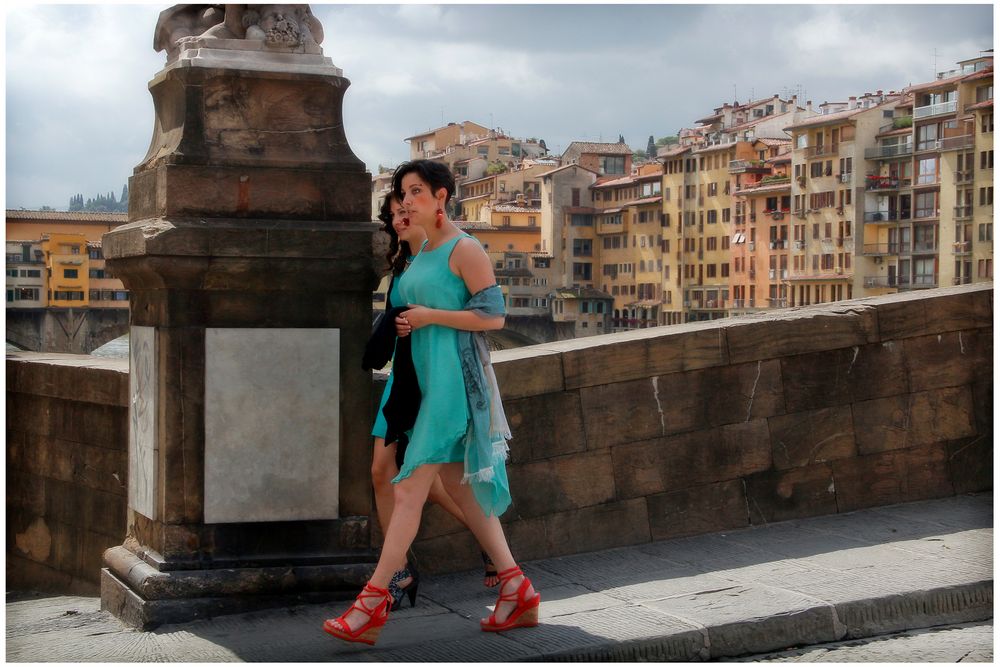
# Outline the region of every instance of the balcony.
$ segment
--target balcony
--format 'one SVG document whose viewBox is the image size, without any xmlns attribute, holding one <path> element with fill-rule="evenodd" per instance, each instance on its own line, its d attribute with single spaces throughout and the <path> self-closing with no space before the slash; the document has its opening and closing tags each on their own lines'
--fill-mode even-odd
<svg viewBox="0 0 1000 667">
<path fill-rule="evenodd" d="M 819 145 L 817 146 L 810 146 L 806 148 L 806 158 L 810 159 L 833 155 L 837 153 L 838 146 L 834 145 Z"/>
<path fill-rule="evenodd" d="M 970 255 L 972 251 L 971 242 L 969 241 L 965 241 L 961 242 L 955 242 L 953 245 L 953 254 L 957 256 L 961 256 Z"/>
<path fill-rule="evenodd" d="M 913 276 L 912 280 L 910 284 L 913 288 L 930 288 L 937 287 L 937 277 L 932 274 L 918 274 Z"/>
<path fill-rule="evenodd" d="M 865 191 L 890 191 L 900 189 L 901 185 L 900 179 L 889 176 L 871 175 L 867 175 L 865 181 Z M 909 181 L 906 179 L 906 186 L 909 186 Z"/>
<path fill-rule="evenodd" d="M 974 177 L 974 173 L 972 169 L 964 171 L 956 171 L 954 181 L 955 179 L 956 184 L 968 184 L 973 182 Z"/>
<path fill-rule="evenodd" d="M 895 288 L 899 286 L 899 282 L 895 276 L 891 277 L 887 276 L 865 276 L 863 280 L 863 284 L 865 288 Z"/>
<path fill-rule="evenodd" d="M 950 101 L 914 108 L 913 115 L 914 120 L 943 114 L 954 113 L 957 107 L 957 100 Z"/>
<path fill-rule="evenodd" d="M 957 150 L 971 148 L 974 146 L 974 135 L 964 135 L 962 136 L 952 137 L 941 139 L 939 143 L 941 151 Z"/>
<path fill-rule="evenodd" d="M 900 145 L 890 145 L 871 148 L 866 148 L 864 155 L 865 159 L 890 159 L 910 156 L 913 152 L 913 146 L 910 142 Z"/>
<path fill-rule="evenodd" d="M 957 276 L 953 278 L 952 283 L 953 285 L 970 284 L 971 282 L 971 276 Z"/>
<path fill-rule="evenodd" d="M 840 183 L 844 184 L 851 183 L 853 178 L 853 172 L 843 173 L 839 174 L 839 179 Z"/>
<path fill-rule="evenodd" d="M 912 251 L 913 254 L 932 254 L 937 253 L 938 249 L 937 241 L 932 240 L 930 241 L 922 241 L 920 242 L 914 241 Z"/>
<path fill-rule="evenodd" d="M 728 170 L 730 174 L 739 174 L 743 173 L 756 174 L 770 174 L 771 168 L 765 164 L 763 160 L 730 160 Z M 754 185 L 743 185 L 744 188 L 756 186 Z"/>
<path fill-rule="evenodd" d="M 864 213 L 864 223 L 880 223 L 901 221 L 910 219 L 910 211 L 905 210 L 903 211 L 873 211 Z"/>
<path fill-rule="evenodd" d="M 970 219 L 973 215 L 973 209 L 972 205 L 966 205 L 962 206 L 954 206 L 954 217 L 956 220 L 965 219 Z"/>
<path fill-rule="evenodd" d="M 875 244 L 864 244 L 862 254 L 866 256 L 880 256 L 906 254 L 908 253 L 901 253 L 901 245 L 898 243 L 879 243 Z"/>
<path fill-rule="evenodd" d="M 788 308 L 788 298 L 768 298 L 768 308 Z"/>
</svg>

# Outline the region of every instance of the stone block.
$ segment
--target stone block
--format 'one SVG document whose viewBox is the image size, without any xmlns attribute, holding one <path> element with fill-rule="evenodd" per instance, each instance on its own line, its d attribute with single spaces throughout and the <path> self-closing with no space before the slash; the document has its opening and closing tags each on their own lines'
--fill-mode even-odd
<svg viewBox="0 0 1000 667">
<path fill-rule="evenodd" d="M 504 406 L 513 437 L 510 443 L 510 460 L 513 464 L 586 451 L 587 444 L 583 428 L 583 416 L 578 391 L 543 394 L 521 399 L 505 401 Z"/>
<path fill-rule="evenodd" d="M 845 405 L 857 400 L 906 392 L 908 388 L 908 379 L 900 345 L 890 342 L 787 357 L 781 360 L 781 373 L 782 383 L 785 388 L 785 401 L 788 412 L 793 413 L 840 405 Z"/>
<path fill-rule="evenodd" d="M 949 477 L 948 456 L 948 446 L 943 443 L 914 448 L 867 455 L 832 462 L 838 512 L 846 512 L 870 507 L 943 497 L 954 494 L 954 489 Z"/>
<path fill-rule="evenodd" d="M 742 479 L 736 479 L 722 482 L 702 485 L 650 496 L 647 499 L 651 539 L 655 541 L 741 528 L 748 526 L 747 502 Z"/>
<path fill-rule="evenodd" d="M 857 455 L 851 406 L 846 405 L 772 417 L 768 419 L 774 467 L 779 470 L 801 467 Z"/>
<path fill-rule="evenodd" d="M 6 473 L 6 494 L 8 512 L 12 508 L 19 508 L 28 515 L 35 516 L 43 516 L 46 510 L 45 487 L 44 481 L 37 476 L 24 471 L 8 467 Z"/>
<path fill-rule="evenodd" d="M 789 312 L 765 313 L 727 323 L 727 337 L 730 363 L 734 364 L 855 346 L 859 347 L 878 340 L 874 308 L 853 302 L 811 306 Z"/>
<path fill-rule="evenodd" d="M 918 391 L 971 384 L 985 368 L 992 368 L 992 330 L 974 329 L 905 339 L 901 343 L 907 364 L 911 391 Z"/>
<path fill-rule="evenodd" d="M 721 325 L 687 325 L 670 330 L 650 329 L 620 334 L 611 339 L 584 340 L 562 352 L 567 389 L 644 379 L 652 376 L 727 364 L 726 343 L 726 331 Z"/>
<path fill-rule="evenodd" d="M 792 519 L 836 513 L 838 508 L 831 464 L 819 464 L 785 471 L 769 471 L 751 475 L 746 478 L 747 487 L 746 491 L 751 524 L 764 524 Z"/>
<path fill-rule="evenodd" d="M 645 497 L 584 508 L 568 512 L 546 515 L 544 519 L 546 548 L 549 557 L 568 554 L 599 550 L 648 542 L 650 538 L 649 522 Z"/>
<path fill-rule="evenodd" d="M 866 454 L 948 441 L 975 435 L 974 408 L 971 389 L 967 387 L 956 387 L 859 402 L 853 405 L 854 425 L 859 454 Z"/>
<path fill-rule="evenodd" d="M 757 420 L 617 446 L 612 449 L 616 487 L 619 499 L 652 495 L 715 482 L 734 479 L 772 467 L 771 448 L 766 419 Z"/>
<path fill-rule="evenodd" d="M 917 293 L 906 295 L 893 295 L 877 302 L 879 336 L 882 341 L 899 339 L 992 326 L 992 284 L 982 284 L 935 290 L 931 293 Z"/>
<path fill-rule="evenodd" d="M 527 397 L 535 397 L 550 393 L 561 392 L 565 389 L 563 378 L 563 362 L 562 355 L 543 346 L 530 346 L 526 347 L 492 352 L 491 357 L 501 396 L 504 401 Z"/>
<path fill-rule="evenodd" d="M 658 378 L 647 379 L 581 388 L 580 397 L 588 449 L 600 449 L 626 442 L 646 439 L 663 435 L 665 430 L 665 410 L 670 404 L 658 396 Z"/>
<path fill-rule="evenodd" d="M 993 442 L 991 437 L 979 435 L 975 437 L 965 438 L 947 443 L 948 459 L 950 478 L 956 494 L 962 494 L 993 490 Z"/>
<path fill-rule="evenodd" d="M 509 479 L 514 511 L 519 517 L 535 517 L 607 503 L 615 499 L 615 483 L 611 452 L 606 449 L 593 453 L 573 455 L 512 466 L 509 470 Z"/>
</svg>

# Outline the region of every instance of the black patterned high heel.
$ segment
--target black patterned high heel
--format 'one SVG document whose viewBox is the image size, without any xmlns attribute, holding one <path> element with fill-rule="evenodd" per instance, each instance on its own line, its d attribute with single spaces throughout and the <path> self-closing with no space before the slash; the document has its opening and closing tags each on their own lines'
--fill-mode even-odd
<svg viewBox="0 0 1000 667">
<path fill-rule="evenodd" d="M 409 598 L 411 608 L 414 607 L 419 585 L 419 574 L 415 567 L 412 563 L 408 563 L 406 567 L 394 573 L 388 587 L 389 593 L 393 601 L 389 611 L 395 611 L 399 609 L 404 597 Z M 408 578 L 412 579 L 406 587 L 400 587 L 399 582 Z"/>
<path fill-rule="evenodd" d="M 484 566 L 484 586 L 491 588 L 496 586 L 499 582 L 498 573 L 495 565 L 492 561 L 490 557 L 485 551 L 480 551 Z M 488 583 L 491 579 L 493 583 Z"/>
</svg>

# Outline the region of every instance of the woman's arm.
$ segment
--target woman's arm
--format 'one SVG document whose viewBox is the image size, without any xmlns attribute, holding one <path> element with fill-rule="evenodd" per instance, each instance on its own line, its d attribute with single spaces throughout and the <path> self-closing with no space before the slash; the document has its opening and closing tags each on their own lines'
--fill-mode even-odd
<svg viewBox="0 0 1000 667">
<path fill-rule="evenodd" d="M 408 335 L 410 330 L 433 324 L 468 331 L 485 331 L 502 329 L 505 321 L 504 316 L 484 317 L 474 312 L 465 310 L 455 311 L 429 308 L 422 306 L 413 306 L 397 319 L 397 331 L 400 336 Z M 469 239 L 463 239 L 456 244 L 449 262 L 450 267 L 461 277 L 470 293 L 474 294 L 497 283 L 490 260 L 479 244 Z"/>
</svg>

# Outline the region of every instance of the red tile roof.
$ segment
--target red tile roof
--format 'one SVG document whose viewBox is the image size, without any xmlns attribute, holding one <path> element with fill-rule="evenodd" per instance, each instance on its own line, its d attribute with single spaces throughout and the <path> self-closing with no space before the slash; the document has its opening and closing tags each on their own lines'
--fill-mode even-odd
<svg viewBox="0 0 1000 667">
<path fill-rule="evenodd" d="M 617 143 L 605 143 L 581 142 L 573 141 L 567 148 L 564 154 L 575 146 L 581 153 L 585 153 L 605 155 L 630 155 L 634 152 L 627 144 Z"/>
<path fill-rule="evenodd" d="M 974 104 L 965 108 L 966 111 L 970 111 L 982 109 L 993 108 L 993 99 L 985 100 L 985 101 Z"/>
<path fill-rule="evenodd" d="M 124 224 L 127 220 L 127 213 L 121 213 L 48 211 L 7 209 L 6 214 L 7 219 L 20 220 L 37 220 L 69 222 L 111 223 Z"/>
</svg>

